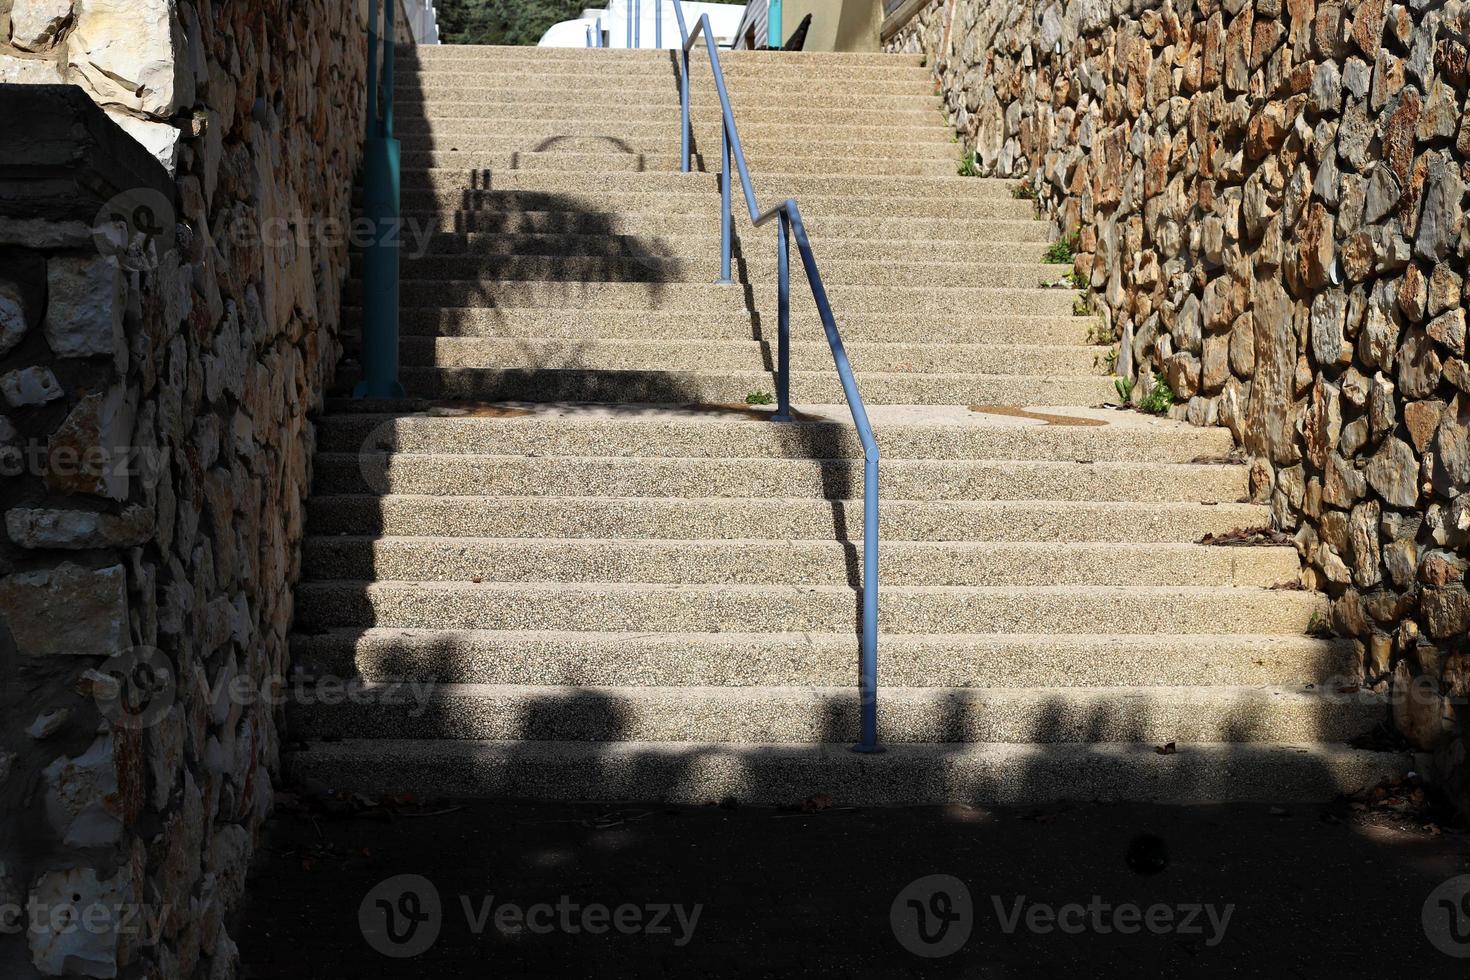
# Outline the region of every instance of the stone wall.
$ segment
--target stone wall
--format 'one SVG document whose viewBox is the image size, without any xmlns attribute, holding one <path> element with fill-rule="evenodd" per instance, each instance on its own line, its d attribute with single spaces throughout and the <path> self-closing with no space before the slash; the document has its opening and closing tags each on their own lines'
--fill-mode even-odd
<svg viewBox="0 0 1470 980">
<path fill-rule="evenodd" d="M 236 964 L 226 916 L 240 894 L 257 829 L 271 805 L 292 599 L 314 439 L 311 421 L 340 354 L 338 335 L 350 196 L 364 128 L 365 25 L 357 0 L 0 0 L 0 80 L 31 84 L 0 86 L 0 552 L 0 976 L 231 977 Z"/>
<path fill-rule="evenodd" d="M 1463 208 L 1470 169 L 1470 117 L 1466 117 L 1470 6 L 1458 0 L 935 0 L 891 39 L 888 50 L 924 53 L 935 72 L 955 128 L 983 174 L 1020 178 L 1062 236 L 1077 234 L 1075 272 L 1118 343 L 1118 365 L 1137 400 L 1163 380 L 1177 399 L 1173 414 L 1199 425 L 1227 425 L 1252 458 L 1253 487 L 1281 527 L 1294 532 L 1314 583 L 1334 597 L 1334 629 L 1363 641 L 1365 683 L 1393 685 L 1397 730 L 1417 746 L 1437 752 L 1437 767 L 1467 810 L 1465 740 L 1453 736 L 1470 687 L 1466 574 L 1470 537 L 1470 371 L 1466 358 L 1467 256 L 1470 244 Z"/>
</svg>

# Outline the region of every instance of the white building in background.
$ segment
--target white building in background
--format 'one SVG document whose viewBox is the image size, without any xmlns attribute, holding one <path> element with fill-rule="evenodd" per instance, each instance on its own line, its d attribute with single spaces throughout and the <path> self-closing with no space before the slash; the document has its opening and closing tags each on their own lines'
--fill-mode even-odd
<svg viewBox="0 0 1470 980">
<path fill-rule="evenodd" d="M 677 20 L 671 0 L 609 0 L 606 9 L 585 9 L 580 18 L 555 24 L 540 39 L 538 47 L 588 47 L 590 35 L 596 35 L 600 25 L 601 37 L 594 37 L 594 46 L 609 47 L 678 48 L 681 44 Z M 732 46 L 745 11 L 745 3 L 684 2 L 682 6 L 688 28 L 692 27 L 702 14 L 708 14 L 718 43 L 723 47 Z M 637 28 L 633 43 L 629 42 L 629 25 Z M 659 24 L 661 17 L 662 21 L 661 46 Z"/>
</svg>

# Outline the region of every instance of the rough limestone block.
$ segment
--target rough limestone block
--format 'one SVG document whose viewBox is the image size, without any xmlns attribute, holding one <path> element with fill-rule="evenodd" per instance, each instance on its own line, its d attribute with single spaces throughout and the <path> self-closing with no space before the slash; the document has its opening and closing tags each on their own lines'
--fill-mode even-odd
<svg viewBox="0 0 1470 980">
<path fill-rule="evenodd" d="M 51 46 L 72 16 L 72 0 L 14 0 L 11 11 L 11 41 L 15 47 L 29 51 L 41 51 Z"/>
<path fill-rule="evenodd" d="M 129 646 L 126 582 L 125 570 L 121 565 L 95 570 L 67 562 L 53 569 L 13 574 L 0 580 L 0 616 L 22 656 L 111 656 Z"/>
<path fill-rule="evenodd" d="M 97 256 L 53 257 L 48 264 L 49 301 L 44 324 L 45 336 L 53 352 L 62 357 L 72 358 L 106 356 L 120 360 L 119 370 L 125 369 L 126 353 L 123 326 L 128 286 L 127 279 L 116 260 Z"/>
<path fill-rule="evenodd" d="M 92 92 L 98 104 L 121 106 L 165 119 L 194 101 L 194 81 L 179 53 L 185 46 L 175 0 L 78 0 L 75 27 L 67 42 L 72 77 Z"/>
<path fill-rule="evenodd" d="M 46 872 L 37 882 L 31 894 L 31 907 L 37 910 L 27 931 L 34 967 L 46 976 L 112 977 L 118 975 L 124 932 L 118 928 L 78 928 L 74 923 L 54 922 L 49 914 L 41 914 L 39 910 L 69 907 L 104 908 L 116 914 L 122 908 L 136 905 L 140 900 L 132 866 L 125 863 L 114 876 L 102 880 L 94 869 L 82 867 Z"/>
</svg>

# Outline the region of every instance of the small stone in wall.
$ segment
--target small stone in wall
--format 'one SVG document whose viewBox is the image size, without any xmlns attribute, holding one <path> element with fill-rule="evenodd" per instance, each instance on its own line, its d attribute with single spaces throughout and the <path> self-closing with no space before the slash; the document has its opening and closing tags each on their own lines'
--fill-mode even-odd
<svg viewBox="0 0 1470 980">
<path fill-rule="evenodd" d="M 34 366 L 9 372 L 0 377 L 0 393 L 12 408 L 35 407 L 63 398 L 64 393 L 58 380 L 49 368 Z"/>
<path fill-rule="evenodd" d="M 95 570 L 64 562 L 54 569 L 17 573 L 0 580 L 0 616 L 12 636 L 20 656 L 111 656 L 129 645 L 125 570 L 121 565 Z"/>
<path fill-rule="evenodd" d="M 4 356 L 17 346 L 24 337 L 29 328 L 29 324 L 22 298 L 12 283 L 0 281 L 0 356 Z"/>
<path fill-rule="evenodd" d="M 15 508 L 5 514 L 5 523 L 10 539 L 20 546 L 31 549 L 52 548 L 71 550 L 136 546 L 146 542 L 153 534 L 153 515 L 139 506 L 131 506 L 120 515 L 72 510 L 25 508 Z"/>
<path fill-rule="evenodd" d="M 61 357 L 112 357 L 118 361 L 119 370 L 125 370 L 126 360 L 123 331 L 123 320 L 127 302 L 127 279 L 116 260 L 97 256 L 84 257 L 55 257 L 49 261 L 47 270 L 49 301 L 44 324 L 45 336 L 53 352 Z"/>
<path fill-rule="evenodd" d="M 37 740 L 44 740 L 50 738 L 63 728 L 70 717 L 71 711 L 65 708 L 59 708 L 47 711 L 38 716 L 26 730 L 28 736 Z"/>
<path fill-rule="evenodd" d="M 1464 354 L 1466 346 L 1466 318 L 1464 310 L 1456 309 L 1439 316 L 1427 325 L 1426 331 L 1433 339 L 1455 354 Z"/>
<path fill-rule="evenodd" d="M 1415 506 L 1419 497 L 1418 483 L 1419 465 L 1410 446 L 1399 439 L 1390 437 L 1370 460 L 1365 474 L 1370 485 L 1392 506 L 1408 508 Z"/>
<path fill-rule="evenodd" d="M 74 922 L 57 922 L 51 913 L 58 909 L 104 909 L 110 916 L 117 916 L 123 908 L 136 907 L 140 900 L 131 864 L 124 864 L 112 878 L 101 879 L 94 868 L 73 868 L 46 872 L 36 883 L 31 895 L 32 915 L 28 935 L 34 967 L 46 976 L 80 976 L 106 978 L 118 976 L 125 953 L 123 931 L 114 924 L 111 928 L 81 928 Z"/>
</svg>

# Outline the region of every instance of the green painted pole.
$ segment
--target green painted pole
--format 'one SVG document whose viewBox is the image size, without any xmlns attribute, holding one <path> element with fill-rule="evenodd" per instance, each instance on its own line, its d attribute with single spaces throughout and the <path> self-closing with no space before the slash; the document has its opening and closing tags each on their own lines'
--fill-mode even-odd
<svg viewBox="0 0 1470 980">
<path fill-rule="evenodd" d="M 773 48 L 780 48 L 785 42 L 782 30 L 782 0 L 768 0 L 768 29 L 767 46 Z"/>
<path fill-rule="evenodd" d="M 359 398 L 403 398 L 405 393 L 399 379 L 399 350 L 401 154 L 400 145 L 393 135 L 394 63 L 395 53 L 394 0 L 388 0 L 384 15 L 382 88 L 383 110 L 380 118 L 375 64 L 379 55 L 376 34 L 378 0 L 373 0 L 369 29 L 368 136 L 365 143 L 363 213 L 370 223 L 373 237 L 363 251 L 363 334 L 362 345 L 363 377 L 353 392 Z"/>
</svg>

